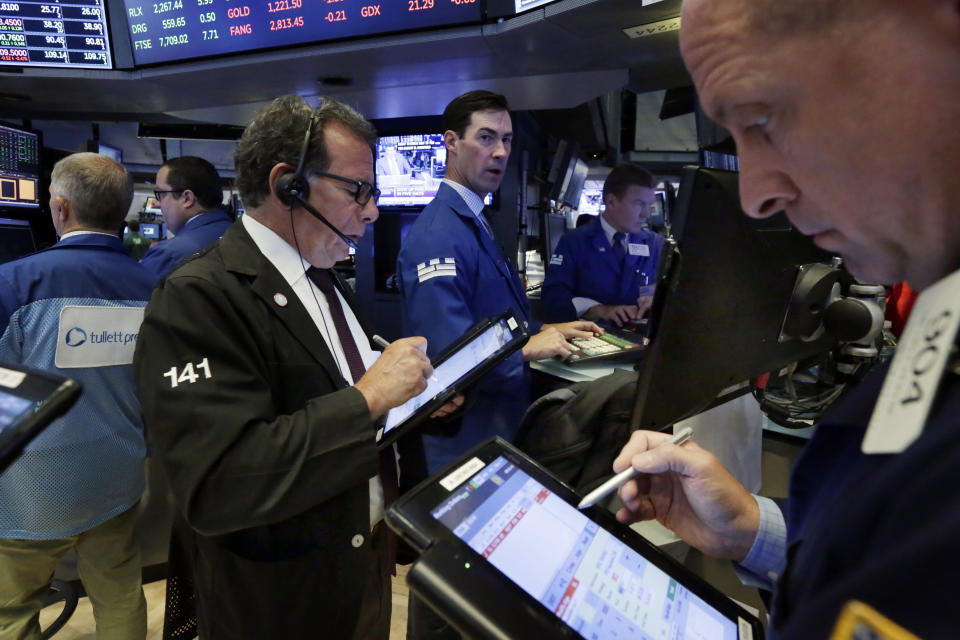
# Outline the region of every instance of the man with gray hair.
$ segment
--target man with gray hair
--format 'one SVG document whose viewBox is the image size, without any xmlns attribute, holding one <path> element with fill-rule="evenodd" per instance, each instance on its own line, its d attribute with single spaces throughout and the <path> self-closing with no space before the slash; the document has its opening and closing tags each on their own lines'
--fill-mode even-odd
<svg viewBox="0 0 960 640">
<path fill-rule="evenodd" d="M 298 96 L 283 96 L 262 110 L 245 131 L 236 149 L 236 185 L 247 209 L 241 223 L 230 227 L 216 246 L 180 267 L 157 290 L 148 307 L 135 362 L 149 440 L 170 480 L 179 515 L 174 538 L 187 552 L 196 588 L 199 632 L 204 640 L 282 638 L 387 639 L 391 602 L 389 545 L 382 519 L 384 502 L 397 486 L 393 448 L 380 453 L 376 444 L 377 420 L 424 389 L 432 371 L 422 338 L 399 339 L 381 353 L 374 350 L 349 287 L 332 268 L 377 217 L 372 126 L 352 108 L 328 98 L 315 110 Z"/>
<path fill-rule="evenodd" d="M 131 364 L 144 309 L 153 285 L 153 276 L 128 255 L 117 233 L 133 199 L 133 183 L 125 169 L 110 158 L 93 153 L 78 153 L 60 160 L 53 169 L 50 187 L 50 211 L 59 241 L 51 248 L 0 266 L 0 362 L 23 364 L 73 378 L 83 384 L 83 393 L 75 406 L 38 436 L 0 477 L 0 634 L 3 638 L 40 639 L 39 612 L 59 561 L 71 548 L 76 552 L 78 572 L 92 604 L 99 639 L 134 640 L 146 635 L 146 610 L 141 584 L 140 551 L 134 537 L 137 506 L 144 488 L 142 469 L 145 447 Z"/>
<path fill-rule="evenodd" d="M 734 135 L 740 163 L 740 199 L 747 216 L 764 218 L 781 211 L 820 248 L 840 255 L 851 273 L 862 280 L 890 284 L 905 281 L 921 292 L 892 362 L 873 371 L 825 415 L 792 471 L 788 508 L 747 492 L 704 450 L 689 442 L 681 447 L 666 443 L 666 435 L 638 430 L 613 465 L 616 472 L 631 465 L 642 474 L 621 489 L 621 522 L 655 518 L 709 555 L 736 560 L 744 577 L 773 591 L 769 638 L 841 637 L 865 636 L 944 638 L 957 636 L 955 581 L 960 569 L 956 545 L 960 530 L 957 489 L 960 484 L 960 383 L 955 346 L 960 308 L 960 82 L 960 4 L 955 0 L 850 0 L 687 0 L 683 5 L 681 49 L 705 112 Z"/>
</svg>

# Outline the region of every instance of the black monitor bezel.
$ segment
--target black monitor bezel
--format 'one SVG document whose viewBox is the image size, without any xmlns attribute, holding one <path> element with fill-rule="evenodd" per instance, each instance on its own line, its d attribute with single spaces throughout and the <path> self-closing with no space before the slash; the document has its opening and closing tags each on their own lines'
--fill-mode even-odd
<svg viewBox="0 0 960 640">
<path fill-rule="evenodd" d="M 459 594 L 478 615 L 502 629 L 517 629 L 517 612 L 522 611 L 528 619 L 520 622 L 525 631 L 538 630 L 540 637 L 575 638 L 581 637 L 532 596 L 498 571 L 429 513 L 473 477 L 480 469 L 465 475 L 456 486 L 449 490 L 440 485 L 442 481 L 476 457 L 485 465 L 502 455 L 566 502 L 576 506 L 580 498 L 573 489 L 558 479 L 536 461 L 498 436 L 475 447 L 434 475 L 400 497 L 387 512 L 386 521 L 405 541 L 428 557 L 433 550 L 448 549 L 456 552 L 458 561 L 451 562 L 449 558 L 431 559 L 431 571 L 436 570 L 438 562 L 444 570 L 463 572 L 464 563 L 458 558 L 467 558 L 470 563 L 467 573 L 483 573 L 465 583 L 482 585 L 498 575 L 496 596 L 490 599 L 485 589 L 472 594 Z M 601 506 L 593 506 L 583 511 L 589 518 L 686 588 L 732 620 L 742 619 L 751 626 L 752 637 L 758 640 L 764 638 L 762 626 L 755 616 L 627 526 L 619 523 L 611 512 Z M 434 594 L 424 592 L 424 581 L 411 579 L 411 587 L 422 597 L 435 603 Z M 503 604 L 516 601 L 516 608 L 510 612 Z M 418 575 L 416 562 L 408 575 Z M 437 576 L 439 583 L 445 576 Z"/>
<path fill-rule="evenodd" d="M 760 220 L 747 217 L 740 208 L 737 173 L 693 166 L 684 168 L 680 191 L 671 214 L 671 230 L 680 249 L 671 248 L 660 273 L 652 313 L 654 320 L 650 346 L 641 365 L 631 427 L 660 430 L 709 408 L 719 396 L 747 392 L 758 376 L 829 350 L 835 342 L 826 334 L 815 341 L 779 340 L 780 330 L 801 264 L 831 261 L 832 256 L 813 245 L 812 240 L 793 228 L 783 212 Z M 722 268 L 703 253 L 723 253 L 727 260 Z M 704 208 L 690 228 L 691 209 L 697 206 Z M 747 323 L 762 324 L 763 335 L 757 335 Z M 744 291 L 763 291 L 762 296 L 744 295 Z"/>
</svg>

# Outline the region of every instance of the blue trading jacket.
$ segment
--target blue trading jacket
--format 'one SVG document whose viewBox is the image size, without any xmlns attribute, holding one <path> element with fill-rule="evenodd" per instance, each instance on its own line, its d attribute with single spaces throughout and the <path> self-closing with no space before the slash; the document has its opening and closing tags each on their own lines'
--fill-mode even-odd
<svg viewBox="0 0 960 640">
<path fill-rule="evenodd" d="M 142 462 L 145 452 L 140 413 L 130 364 L 60 369 L 55 365 L 61 313 L 65 307 L 146 307 L 156 278 L 127 255 L 120 239 L 103 234 L 85 234 L 65 239 L 48 249 L 0 266 L 0 361 L 42 369 L 79 380 L 85 389 L 75 406 L 62 418 L 50 424 L 0 477 L 0 538 L 50 539 L 67 537 L 89 529 L 130 508 L 139 500 L 143 490 Z M 64 350 L 97 341 L 98 327 L 90 326 L 66 332 Z M 121 337 L 135 343 L 136 332 Z"/>
<path fill-rule="evenodd" d="M 598 215 L 587 224 L 563 235 L 560 239 L 548 266 L 541 294 L 544 317 L 551 322 L 576 321 L 577 315 L 571 299 L 575 297 L 587 297 L 606 305 L 619 304 L 636 304 L 641 287 L 656 284 L 656 272 L 664 240 L 659 234 L 646 229 L 637 234 L 629 234 L 628 243 L 647 247 L 648 256 L 627 254 L 622 262 L 618 264 L 605 235 Z"/>
<path fill-rule="evenodd" d="M 149 269 L 160 279 L 165 278 L 186 258 L 216 242 L 233 222 L 229 215 L 222 209 L 214 209 L 192 217 L 176 236 L 159 242 L 149 249 L 142 259 L 141 264 Z"/>
<path fill-rule="evenodd" d="M 404 239 L 397 265 L 404 313 L 404 334 L 425 336 L 428 341 L 428 356 L 434 358 L 476 322 L 513 308 L 518 318 L 526 321 L 529 334 L 539 332 L 540 324 L 532 318 L 523 285 L 495 242 L 483 229 L 460 195 L 445 183 L 441 185 L 434 200 L 426 206 Z M 473 445 L 494 435 L 512 440 L 520 419 L 529 403 L 530 375 L 521 353 L 517 352 L 480 380 L 469 395 L 471 404 L 463 413 L 459 433 L 453 437 L 424 436 L 428 468 L 432 472 L 457 457 Z"/>
</svg>

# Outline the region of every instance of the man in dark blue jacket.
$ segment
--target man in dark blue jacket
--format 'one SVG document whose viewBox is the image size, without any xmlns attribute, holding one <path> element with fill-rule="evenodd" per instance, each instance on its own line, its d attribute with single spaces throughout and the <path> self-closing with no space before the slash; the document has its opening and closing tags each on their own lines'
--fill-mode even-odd
<svg viewBox="0 0 960 640">
<path fill-rule="evenodd" d="M 168 160 L 157 173 L 155 195 L 159 203 L 167 230 L 175 236 L 155 244 L 142 259 L 141 263 L 156 274 L 161 279 L 166 277 L 187 257 L 216 242 L 233 222 L 232 217 L 222 208 L 223 194 L 220 176 L 211 163 L 199 157 L 185 156 Z"/>
<path fill-rule="evenodd" d="M 475 384 L 456 428 L 450 436 L 432 435 L 424 436 L 428 470 L 433 473 L 476 444 L 496 434 L 511 440 L 530 401 L 530 374 L 525 361 L 569 355 L 567 337 L 588 337 L 600 328 L 584 321 L 558 325 L 542 325 L 531 316 L 524 288 L 512 266 L 498 246 L 482 203 L 485 196 L 498 188 L 505 173 L 513 136 L 512 123 L 504 96 L 485 91 L 472 91 L 451 101 L 443 115 L 444 141 L 447 151 L 447 172 L 434 200 L 426 206 L 404 240 L 398 259 L 404 318 L 404 335 L 422 335 L 428 339 L 428 356 L 435 357 L 476 322 L 511 308 L 533 336 L 521 352 L 513 355 Z"/>
<path fill-rule="evenodd" d="M 890 366 L 875 370 L 820 420 L 816 432 L 793 469 L 787 509 L 747 492 L 706 452 L 690 441 L 681 447 L 664 443 L 665 435 L 638 431 L 613 465 L 618 472 L 630 464 L 642 474 L 620 490 L 627 507 L 617 515 L 623 521 L 656 518 L 694 546 L 713 556 L 732 559 L 753 583 L 773 590 L 769 638 L 827 638 L 853 600 L 866 604 L 866 628 L 904 627 L 910 634 L 878 633 L 884 637 L 955 638 L 960 619 L 955 602 L 960 526 L 960 385 L 955 347 L 960 310 L 960 152 L 960 8 L 955 0 L 836 2 L 832 0 L 686 0 L 682 15 L 681 49 L 705 112 L 733 134 L 739 156 L 741 205 L 749 216 L 761 219 L 781 210 L 821 248 L 841 255 L 852 275 L 869 282 L 906 282 L 921 292 Z M 918 117 L 917 96 L 923 96 L 923 117 Z"/>
<path fill-rule="evenodd" d="M 655 197 L 655 179 L 647 170 L 632 164 L 621 164 L 613 169 L 604 183 L 603 195 L 605 211 L 585 225 L 562 236 L 550 260 L 542 290 L 542 305 L 545 318 L 555 321 L 567 321 L 579 318 L 608 321 L 618 325 L 640 319 L 651 306 L 661 250 L 665 239 L 646 226 Z"/>
</svg>

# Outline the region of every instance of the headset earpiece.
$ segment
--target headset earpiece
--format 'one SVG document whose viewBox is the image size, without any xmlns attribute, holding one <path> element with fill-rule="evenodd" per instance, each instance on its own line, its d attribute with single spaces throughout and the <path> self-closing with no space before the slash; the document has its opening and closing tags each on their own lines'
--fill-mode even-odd
<svg viewBox="0 0 960 640">
<path fill-rule="evenodd" d="M 276 195 L 281 202 L 290 206 L 296 206 L 309 199 L 310 191 L 309 183 L 303 175 L 303 171 L 306 160 L 315 120 L 312 114 L 305 133 L 296 170 L 292 173 L 283 174 L 278 180 L 276 187 Z"/>
<path fill-rule="evenodd" d="M 278 179 L 276 187 L 276 194 L 279 200 L 285 204 L 291 206 L 296 206 L 300 204 L 300 198 L 305 200 L 309 198 L 309 183 L 296 173 L 286 173 Z"/>
</svg>

